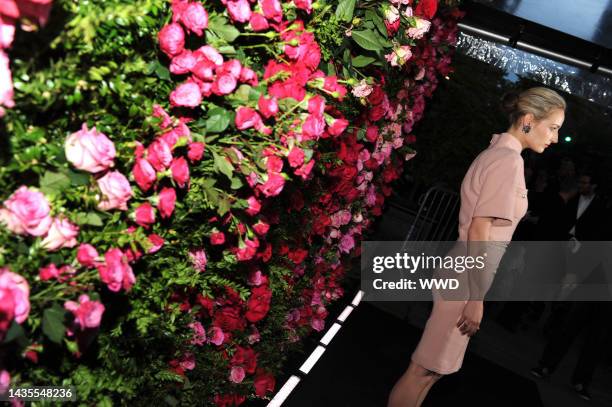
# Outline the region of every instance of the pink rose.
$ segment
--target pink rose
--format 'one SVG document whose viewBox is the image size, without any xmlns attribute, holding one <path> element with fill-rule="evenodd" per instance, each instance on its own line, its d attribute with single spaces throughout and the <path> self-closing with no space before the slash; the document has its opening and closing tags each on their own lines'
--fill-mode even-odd
<svg viewBox="0 0 612 407">
<path fill-rule="evenodd" d="M 239 79 L 240 82 L 246 83 L 252 86 L 256 86 L 258 84 L 258 80 L 256 72 L 251 69 L 246 67 L 242 67 L 240 72 Z"/>
<path fill-rule="evenodd" d="M 145 159 L 139 158 L 141 159 L 137 159 L 132 171 L 132 173 L 137 184 L 143 191 L 147 191 L 152 185 L 156 179 L 156 173 L 154 169 L 149 162 Z"/>
<path fill-rule="evenodd" d="M 121 250 L 117 248 L 114 248 L 107 251 L 105 255 L 105 263 L 98 265 L 98 269 L 101 280 L 108 286 L 109 290 L 115 292 L 119 291 L 122 287 L 128 292 L 136 281 L 132 269 L 128 263 L 128 259 Z"/>
<path fill-rule="evenodd" d="M 230 74 L 224 74 L 217 77 L 212 86 L 212 92 L 217 95 L 225 95 L 233 92 L 237 85 L 236 77 Z"/>
<path fill-rule="evenodd" d="M 200 2 L 193 2 L 188 5 L 183 11 L 180 17 L 183 24 L 187 30 L 192 32 L 199 36 L 203 34 L 202 30 L 206 29 L 208 26 L 208 14 Z"/>
<path fill-rule="evenodd" d="M 253 240 L 246 238 L 243 243 L 239 243 L 239 247 L 235 250 L 235 254 L 238 261 L 245 261 L 249 260 L 253 258 L 259 246 L 259 242 L 255 236 L 255 239 Z"/>
<path fill-rule="evenodd" d="M 173 160 L 170 167 L 174 181 L 182 188 L 188 183 L 190 177 L 189 168 L 188 164 L 184 157 L 178 157 Z"/>
<path fill-rule="evenodd" d="M 148 236 L 148 239 L 152 246 L 148 249 L 147 253 L 150 254 L 154 253 L 160 250 L 163 246 L 165 242 L 165 240 L 160 236 L 156 234 L 152 234 Z"/>
<path fill-rule="evenodd" d="M 190 344 L 194 345 L 203 346 L 206 341 L 206 332 L 204 328 L 200 322 L 196 321 L 196 322 L 191 323 L 188 325 L 193 331 L 193 336 L 191 340 L 190 339 Z"/>
<path fill-rule="evenodd" d="M 304 164 L 299 168 L 295 170 L 295 174 L 299 176 L 304 180 L 308 179 L 310 173 L 314 165 L 314 160 L 310 160 L 308 163 Z"/>
<path fill-rule="evenodd" d="M 106 174 L 98 180 L 98 186 L 103 195 L 103 197 L 98 206 L 101 210 L 119 209 L 122 210 L 127 210 L 127 203 L 131 198 L 133 193 L 129 182 L 125 176 L 118 171 L 113 171 Z"/>
<path fill-rule="evenodd" d="M 346 119 L 335 119 L 331 126 L 328 127 L 328 132 L 332 135 L 337 136 L 343 133 L 349 123 Z"/>
<path fill-rule="evenodd" d="M 52 0 L 19 0 L 15 1 L 11 0 L 12 1 L 4 1 L 0 2 L 0 14 L 4 14 L 6 17 L 19 20 L 19 19 L 26 18 L 31 21 L 35 20 L 40 26 L 44 26 L 48 19 L 52 4 Z"/>
<path fill-rule="evenodd" d="M 0 372 L 0 393 L 6 393 L 8 390 L 10 386 L 10 375 L 8 371 L 4 370 L 3 370 L 1 371 Z"/>
<path fill-rule="evenodd" d="M 304 153 L 302 149 L 298 147 L 293 147 L 290 152 L 288 156 L 288 160 L 291 167 L 298 167 L 302 165 L 304 161 Z"/>
<path fill-rule="evenodd" d="M 207 261 L 207 257 L 205 251 L 202 249 L 199 250 L 189 251 L 189 256 L 193 265 L 194 269 L 200 272 L 204 272 L 206 268 Z"/>
<path fill-rule="evenodd" d="M 342 237 L 339 243 L 339 248 L 341 252 L 348 253 L 353 249 L 355 245 L 354 238 L 350 235 L 347 234 L 343 236 Z"/>
<path fill-rule="evenodd" d="M 254 223 L 253 228 L 258 235 L 263 236 L 267 233 L 270 227 L 271 226 L 267 223 L 260 220 L 255 224 Z"/>
<path fill-rule="evenodd" d="M 266 98 L 262 94 L 258 101 L 258 109 L 266 119 L 276 115 L 279 110 L 277 99 L 276 97 Z"/>
<path fill-rule="evenodd" d="M 59 269 L 57 268 L 55 264 L 51 263 L 45 267 L 41 267 L 39 270 L 39 277 L 41 281 L 46 281 L 51 279 L 58 278 L 60 274 Z"/>
<path fill-rule="evenodd" d="M 216 70 L 217 75 L 221 75 L 228 74 L 235 78 L 235 79 L 239 79 L 243 68 L 239 60 L 233 59 L 223 63 L 222 66 L 218 67 Z"/>
<path fill-rule="evenodd" d="M 172 120 L 166 111 L 159 105 L 154 103 L 153 108 L 152 115 L 155 117 L 162 119 L 160 126 L 163 129 L 167 128 L 172 124 Z"/>
<path fill-rule="evenodd" d="M 91 267 L 95 266 L 96 262 L 96 258 L 98 257 L 98 253 L 92 245 L 88 244 L 81 244 L 77 250 L 77 260 L 82 266 L 87 267 Z"/>
<path fill-rule="evenodd" d="M 179 106 L 190 107 L 196 107 L 200 105 L 202 101 L 202 94 L 199 87 L 196 83 L 192 82 L 185 82 L 172 91 L 170 95 L 170 101 L 171 105 L 175 107 Z"/>
<path fill-rule="evenodd" d="M 4 208 L 0 209 L 0 221 L 6 224 L 7 228 L 14 233 L 21 234 L 29 234 L 33 236 L 41 236 L 47 233 L 51 225 L 52 221 L 49 204 L 46 198 L 41 192 L 28 189 L 26 186 L 20 186 L 4 203 Z"/>
<path fill-rule="evenodd" d="M 192 71 L 196 77 L 204 81 L 210 81 L 214 80 L 214 70 L 216 66 L 213 62 L 207 59 L 202 59 L 201 61 L 197 62 L 195 66 L 192 67 Z"/>
<path fill-rule="evenodd" d="M 138 206 L 133 215 L 135 222 L 139 225 L 147 228 L 155 222 L 155 210 L 151 204 L 146 202 Z"/>
<path fill-rule="evenodd" d="M 279 0 L 259 0 L 259 3 L 264 12 L 264 16 L 269 20 L 276 21 L 274 22 L 280 23 L 282 19 L 282 8 Z"/>
<path fill-rule="evenodd" d="M 158 138 L 152 142 L 147 149 L 147 160 L 153 167 L 157 171 L 162 171 L 167 168 L 168 168 L 171 163 L 172 159 L 172 153 L 170 148 L 166 142 L 162 138 Z"/>
<path fill-rule="evenodd" d="M 175 189 L 166 187 L 161 190 L 159 195 L 157 207 L 161 214 L 162 218 L 167 218 L 171 216 L 173 212 L 175 207 L 176 197 L 176 193 Z"/>
<path fill-rule="evenodd" d="M 234 21 L 243 23 L 249 21 L 251 16 L 252 11 L 249 4 L 247 0 L 228 0 L 226 4 L 230 18 Z"/>
<path fill-rule="evenodd" d="M 174 74 L 185 74 L 190 72 L 197 62 L 196 58 L 190 50 L 183 50 L 181 53 L 173 57 L 169 68 L 170 72 Z"/>
<path fill-rule="evenodd" d="M 262 14 L 258 13 L 252 13 L 249 23 L 253 31 L 257 32 L 266 30 L 270 27 L 267 20 Z"/>
<path fill-rule="evenodd" d="M 78 303 L 71 301 L 67 301 L 63 304 L 65 309 L 73 313 L 75 320 L 75 324 L 82 330 L 90 328 L 91 329 L 99 327 L 105 308 L 103 304 L 98 301 L 91 301 L 88 295 L 84 294 L 79 296 Z"/>
<path fill-rule="evenodd" d="M 313 114 L 309 114 L 304 122 L 302 126 L 302 132 L 303 140 L 316 140 L 324 132 L 325 122 L 322 116 L 317 115 Z"/>
<path fill-rule="evenodd" d="M 260 211 L 261 207 L 261 205 L 259 201 L 253 196 L 252 196 L 247 199 L 248 204 L 248 208 L 244 210 L 246 211 L 245 212 L 252 216 L 256 215 Z"/>
<path fill-rule="evenodd" d="M 235 121 L 236 127 L 240 130 L 244 130 L 248 129 L 252 127 L 259 128 L 262 124 L 262 120 L 258 113 L 254 109 L 247 107 L 242 106 L 237 109 L 236 114 Z"/>
<path fill-rule="evenodd" d="M 274 173 L 268 173 L 267 180 L 263 185 L 259 185 L 258 188 L 262 193 L 268 197 L 278 195 L 282 190 L 284 186 L 285 180 L 280 174 Z"/>
<path fill-rule="evenodd" d="M 185 34 L 182 27 L 176 23 L 172 23 L 163 27 L 158 34 L 159 41 L 161 50 L 170 58 L 181 53 L 183 51 L 185 42 Z"/>
<path fill-rule="evenodd" d="M 84 122 L 81 129 L 73 133 L 65 140 L 65 154 L 67 159 L 75 168 L 92 173 L 96 173 L 107 169 L 113 166 L 116 153 L 113 142 L 104 134 L 96 130 L 95 126 L 89 130 Z"/>
<path fill-rule="evenodd" d="M 77 242 L 76 238 L 80 229 L 65 218 L 55 218 L 47 234 L 41 244 L 41 247 L 49 251 L 55 251 L 66 247 L 70 248 L 76 246 Z"/>
<path fill-rule="evenodd" d="M 245 377 L 245 371 L 243 367 L 241 366 L 233 366 L 231 369 L 230 378 L 229 376 L 230 381 L 234 382 L 235 383 L 241 383 Z"/>
<path fill-rule="evenodd" d="M 213 326 L 213 327 L 209 329 L 209 337 L 208 341 L 218 346 L 219 346 L 224 343 L 225 336 L 221 328 L 219 327 Z"/>
<path fill-rule="evenodd" d="M 28 317 L 30 309 L 29 294 L 30 290 L 29 285 L 25 278 L 17 274 L 10 271 L 6 268 L 2 268 L 0 271 L 0 303 L 6 303 L 7 298 L 12 297 L 13 310 L 12 311 L 13 317 L 18 324 L 23 323 Z M 0 306 L 0 309 L 5 307 Z"/>
<path fill-rule="evenodd" d="M 191 162 L 196 162 L 202 159 L 205 147 L 205 144 L 201 142 L 192 142 L 194 143 L 190 143 L 188 149 L 188 154 L 187 152 L 188 157 Z"/>
<path fill-rule="evenodd" d="M 301 9 L 305 11 L 309 14 L 311 13 L 312 9 L 312 0 L 293 0 L 294 4 L 295 4 L 296 8 Z"/>
<path fill-rule="evenodd" d="M 225 243 L 225 236 L 223 232 L 212 232 L 210 236 L 210 240 L 212 245 L 220 245 L 224 243 Z"/>
<path fill-rule="evenodd" d="M 15 30 L 15 26 L 13 21 L 8 20 L 4 22 L 0 16 L 0 49 L 6 49 L 10 48 L 14 39 Z"/>
</svg>

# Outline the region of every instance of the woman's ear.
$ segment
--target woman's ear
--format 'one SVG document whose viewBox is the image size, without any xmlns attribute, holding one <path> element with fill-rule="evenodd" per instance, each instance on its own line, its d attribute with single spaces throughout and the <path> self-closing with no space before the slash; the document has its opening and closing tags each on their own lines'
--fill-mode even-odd
<svg viewBox="0 0 612 407">
<path fill-rule="evenodd" d="M 535 121 L 535 117 L 532 113 L 528 113 L 523 116 L 523 117 L 521 125 L 528 125 L 533 126 Z"/>
</svg>

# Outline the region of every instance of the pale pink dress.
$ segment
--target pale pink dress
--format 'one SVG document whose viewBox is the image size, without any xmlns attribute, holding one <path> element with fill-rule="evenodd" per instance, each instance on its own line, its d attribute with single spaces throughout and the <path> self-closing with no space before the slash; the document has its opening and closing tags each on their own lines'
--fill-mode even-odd
<svg viewBox="0 0 612 407">
<path fill-rule="evenodd" d="M 473 217 L 494 217 L 490 233 L 490 240 L 498 242 L 499 250 L 495 250 L 497 255 L 489 256 L 488 261 L 496 269 L 508 243 L 511 239 L 518 223 L 527 212 L 527 192 L 524 176 L 524 164 L 521 155 L 522 147 L 518 139 L 507 133 L 493 135 L 490 146 L 478 155 L 466 173 L 461 186 L 461 203 L 459 215 L 459 240 L 463 241 L 467 240 L 467 232 Z M 445 301 L 434 293 L 434 305 L 420 341 L 412 356 L 412 360 L 427 369 L 442 374 L 454 373 L 460 369 L 469 340 L 468 335 L 462 335 L 456 325 L 462 314 L 466 301 Z"/>
</svg>

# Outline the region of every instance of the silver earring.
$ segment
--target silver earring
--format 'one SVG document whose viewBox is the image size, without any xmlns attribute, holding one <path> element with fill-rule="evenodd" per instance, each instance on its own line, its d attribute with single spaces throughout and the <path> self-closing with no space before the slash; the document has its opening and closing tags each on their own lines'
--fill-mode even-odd
<svg viewBox="0 0 612 407">
<path fill-rule="evenodd" d="M 529 133 L 531 131 L 531 127 L 528 123 L 527 125 L 523 125 L 522 130 L 525 134 Z"/>
</svg>

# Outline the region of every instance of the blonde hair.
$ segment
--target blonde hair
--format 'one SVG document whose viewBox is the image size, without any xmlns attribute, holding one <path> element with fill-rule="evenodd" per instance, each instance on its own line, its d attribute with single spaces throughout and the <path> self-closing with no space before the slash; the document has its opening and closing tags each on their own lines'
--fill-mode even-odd
<svg viewBox="0 0 612 407">
<path fill-rule="evenodd" d="M 543 87 L 535 87 L 519 92 L 514 91 L 505 94 L 502 99 L 502 108 L 508 116 L 511 125 L 513 125 L 523 116 L 530 113 L 534 116 L 537 121 L 544 119 L 555 109 L 560 109 L 565 111 L 566 107 L 566 102 L 558 93 L 550 89 Z"/>
</svg>

